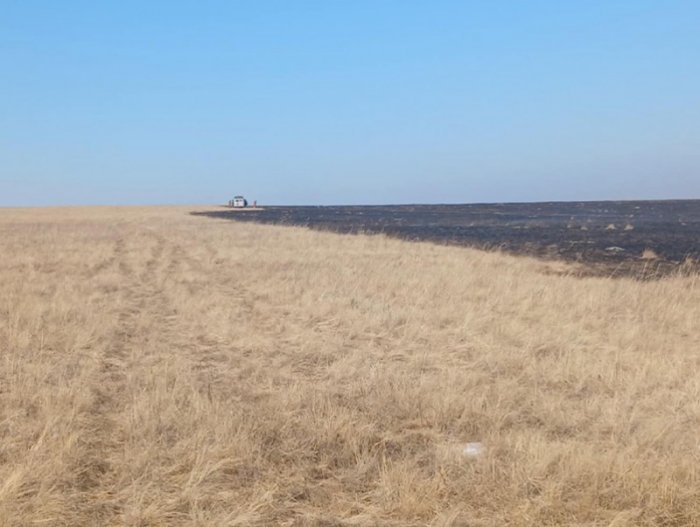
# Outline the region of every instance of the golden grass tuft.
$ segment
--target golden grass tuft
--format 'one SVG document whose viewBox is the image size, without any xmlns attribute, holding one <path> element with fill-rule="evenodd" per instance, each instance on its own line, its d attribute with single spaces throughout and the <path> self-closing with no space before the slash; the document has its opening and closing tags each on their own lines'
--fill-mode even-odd
<svg viewBox="0 0 700 527">
<path fill-rule="evenodd" d="M 642 252 L 641 259 L 646 260 L 656 260 L 660 257 L 659 256 L 653 249 L 647 248 Z"/>
<path fill-rule="evenodd" d="M 350 236 L 189 216 L 185 207 L 0 210 L 0 525 L 257 525 L 528 526 L 532 525 L 623 526 L 687 526 L 700 524 L 699 432 L 700 426 L 700 291 L 696 275 L 676 276 L 654 281 L 577 277 L 528 258 L 370 236 Z M 486 447 L 482 456 L 463 456 L 464 443 L 479 441 Z"/>
</svg>

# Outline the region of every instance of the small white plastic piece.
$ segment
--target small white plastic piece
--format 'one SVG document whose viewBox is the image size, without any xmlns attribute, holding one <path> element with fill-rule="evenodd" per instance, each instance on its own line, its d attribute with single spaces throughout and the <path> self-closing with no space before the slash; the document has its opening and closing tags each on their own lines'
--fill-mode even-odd
<svg viewBox="0 0 700 527">
<path fill-rule="evenodd" d="M 485 448 L 481 442 L 469 442 L 464 445 L 463 452 L 464 455 L 470 457 L 477 457 L 483 454 L 485 450 Z"/>
</svg>

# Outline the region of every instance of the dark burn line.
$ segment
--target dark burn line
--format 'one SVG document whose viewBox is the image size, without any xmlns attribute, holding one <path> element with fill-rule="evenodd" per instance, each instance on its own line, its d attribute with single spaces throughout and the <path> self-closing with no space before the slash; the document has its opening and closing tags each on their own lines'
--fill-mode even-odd
<svg viewBox="0 0 700 527">
<path fill-rule="evenodd" d="M 700 200 L 678 200 L 672 201 L 572 202 L 453 205 L 326 206 L 267 207 L 263 210 L 241 212 L 224 208 L 214 211 L 192 213 L 204 216 L 279 225 L 292 225 L 343 233 L 380 233 L 403 239 L 500 249 L 513 253 L 568 260 L 586 264 L 594 273 L 638 275 L 641 270 L 655 274 L 665 274 L 700 259 Z"/>
</svg>

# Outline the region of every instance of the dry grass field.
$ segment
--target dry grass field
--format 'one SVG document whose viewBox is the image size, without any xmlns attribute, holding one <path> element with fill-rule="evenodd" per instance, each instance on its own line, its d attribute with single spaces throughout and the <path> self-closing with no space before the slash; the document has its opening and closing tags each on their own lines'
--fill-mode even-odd
<svg viewBox="0 0 700 527">
<path fill-rule="evenodd" d="M 344 236 L 295 228 L 233 223 L 188 215 L 189 207 L 0 210 L 0 526 L 284 525 L 289 526 L 700 526 L 700 284 L 695 276 L 678 276 L 650 282 L 574 277 L 565 266 L 494 253 L 368 236 Z M 480 456 L 465 456 L 464 443 L 479 441 L 485 448 Z"/>
</svg>

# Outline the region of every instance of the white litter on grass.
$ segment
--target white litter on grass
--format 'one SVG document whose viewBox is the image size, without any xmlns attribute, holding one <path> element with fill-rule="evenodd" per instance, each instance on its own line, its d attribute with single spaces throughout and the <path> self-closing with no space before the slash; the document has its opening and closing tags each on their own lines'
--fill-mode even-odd
<svg viewBox="0 0 700 527">
<path fill-rule="evenodd" d="M 485 448 L 481 442 L 469 442 L 464 445 L 462 452 L 465 456 L 472 457 L 477 457 L 481 455 L 485 452 Z"/>
</svg>

